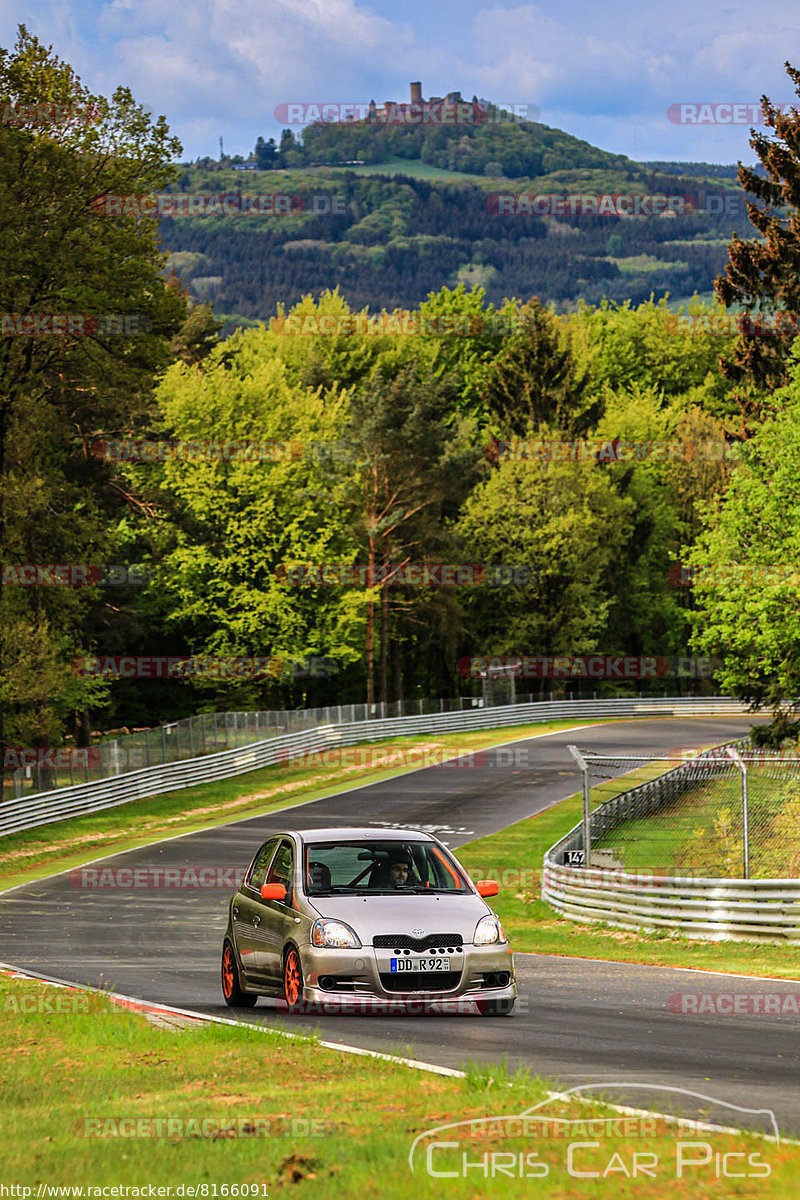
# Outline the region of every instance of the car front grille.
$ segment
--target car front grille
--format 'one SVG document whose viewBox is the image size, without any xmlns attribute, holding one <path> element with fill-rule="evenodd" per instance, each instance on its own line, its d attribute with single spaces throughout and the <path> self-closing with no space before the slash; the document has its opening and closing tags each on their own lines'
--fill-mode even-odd
<svg viewBox="0 0 800 1200">
<path fill-rule="evenodd" d="M 386 934 L 373 936 L 373 947 L 380 949 L 410 950 L 421 952 L 436 948 L 449 948 L 461 950 L 464 941 L 460 934 L 448 933 L 433 933 L 419 939 L 415 938 L 408 934 Z"/>
<path fill-rule="evenodd" d="M 385 991 L 398 993 L 423 992 L 442 992 L 454 989 L 459 983 L 461 979 L 461 971 L 439 972 L 435 971 L 431 972 L 419 971 L 420 972 L 380 973 L 380 981 Z"/>
</svg>

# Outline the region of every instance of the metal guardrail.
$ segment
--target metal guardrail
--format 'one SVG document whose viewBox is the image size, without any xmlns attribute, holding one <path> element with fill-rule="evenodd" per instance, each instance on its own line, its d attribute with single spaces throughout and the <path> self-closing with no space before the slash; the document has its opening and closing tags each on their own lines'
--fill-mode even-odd
<svg viewBox="0 0 800 1200">
<path fill-rule="evenodd" d="M 336 705 L 311 709 L 203 713 L 153 728 L 141 729 L 115 737 L 107 737 L 85 749 L 68 750 L 61 761 L 56 755 L 48 754 L 40 765 L 24 765 L 4 776 L 3 783 L 9 782 L 15 799 L 112 778 L 141 769 L 187 760 L 240 747 L 283 734 L 295 733 L 325 725 L 464 711 L 498 706 L 501 702 L 489 703 L 487 696 L 446 698 Z M 527 694 L 502 701 L 503 706 L 539 703 L 543 698 Z"/>
<path fill-rule="evenodd" d="M 577 921 L 597 921 L 623 928 L 648 930 L 673 929 L 688 937 L 724 940 L 800 941 L 800 880 L 745 880 L 710 878 L 643 876 L 592 868 L 587 870 L 546 863 L 542 896 L 565 916 Z M 579 884 L 574 878 L 579 873 L 582 877 Z"/>
<path fill-rule="evenodd" d="M 65 765 L 27 765 L 9 773 L 14 799 L 101 780 L 138 770 L 190 759 L 247 745 L 279 735 L 299 732 L 323 725 L 467 709 L 484 706 L 481 698 L 463 697 L 452 700 L 425 700 L 382 703 L 337 705 L 312 709 L 204 713 L 155 727 L 104 739 L 83 750 L 67 753 Z"/>
<path fill-rule="evenodd" d="M 566 917 L 579 922 L 603 922 L 620 928 L 649 930 L 669 929 L 688 937 L 715 940 L 754 940 L 800 942 L 800 879 L 757 879 L 705 877 L 632 872 L 597 866 L 566 866 L 562 861 L 565 851 L 583 849 L 583 822 L 579 823 L 545 853 L 541 897 Z M 731 759 L 722 745 L 604 803 L 590 815 L 590 845 L 625 821 L 653 816 L 683 792 L 731 769 Z M 742 749 L 747 739 L 727 744 Z"/>
<path fill-rule="evenodd" d="M 319 752 L 336 745 L 345 746 L 360 742 L 424 733 L 457 732 L 524 724 L 539 721 L 664 716 L 746 716 L 749 710 L 739 701 L 723 697 L 693 698 L 674 698 L 550 701 L 353 722 L 332 723 L 308 730 L 256 741 L 246 746 L 181 761 L 147 767 L 113 777 L 0 803 L 0 836 L 63 820 L 161 793 L 229 777 L 286 760 L 291 754 Z"/>
</svg>

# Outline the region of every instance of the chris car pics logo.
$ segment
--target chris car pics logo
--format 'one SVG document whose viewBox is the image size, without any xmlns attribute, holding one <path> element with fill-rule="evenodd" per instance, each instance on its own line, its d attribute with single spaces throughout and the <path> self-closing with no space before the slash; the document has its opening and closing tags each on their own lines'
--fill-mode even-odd
<svg viewBox="0 0 800 1200">
<path fill-rule="evenodd" d="M 423 1172 L 438 1181 L 455 1180 L 484 1181 L 501 1177 L 562 1180 L 577 1179 L 681 1179 L 703 1188 L 722 1179 L 766 1179 L 773 1173 L 769 1154 L 781 1144 L 775 1113 L 769 1109 L 747 1109 L 691 1090 L 630 1081 L 581 1085 L 550 1096 L 520 1114 L 504 1114 L 463 1120 L 424 1130 L 413 1141 L 407 1158 L 411 1173 Z M 653 1093 L 655 1112 L 629 1108 L 616 1112 L 607 1098 L 610 1089 Z M 561 1115 L 569 1100 L 586 1101 L 581 1093 L 594 1089 L 603 1093 L 603 1110 L 588 1109 L 575 1118 Z M 758 1149 L 742 1142 L 736 1145 L 735 1136 L 743 1124 L 758 1129 Z M 688 1106 L 704 1114 L 703 1121 L 662 1111 L 670 1104 L 672 1093 L 679 1112 Z M 723 1113 L 724 1121 L 710 1121 L 705 1113 Z"/>
</svg>

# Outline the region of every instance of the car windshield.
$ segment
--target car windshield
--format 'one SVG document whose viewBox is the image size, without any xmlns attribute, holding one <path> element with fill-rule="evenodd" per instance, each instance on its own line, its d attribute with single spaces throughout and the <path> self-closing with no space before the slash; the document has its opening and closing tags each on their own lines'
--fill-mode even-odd
<svg viewBox="0 0 800 1200">
<path fill-rule="evenodd" d="M 304 888 L 308 896 L 341 893 L 362 894 L 450 892 L 468 892 L 470 888 L 467 879 L 459 865 L 447 851 L 432 841 L 376 841 L 369 839 L 319 842 L 306 846 L 304 862 Z"/>
</svg>

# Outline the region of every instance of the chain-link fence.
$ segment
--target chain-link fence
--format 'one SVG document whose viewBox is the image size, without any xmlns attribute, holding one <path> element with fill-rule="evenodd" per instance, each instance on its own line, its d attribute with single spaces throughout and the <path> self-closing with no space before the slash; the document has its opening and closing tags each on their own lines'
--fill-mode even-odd
<svg viewBox="0 0 800 1200">
<path fill-rule="evenodd" d="M 223 750 L 236 748 L 280 734 L 299 732 L 325 725 L 407 716 L 459 711 L 510 704 L 529 704 L 543 699 L 539 694 L 517 694 L 513 678 L 501 680 L 497 691 L 490 690 L 481 697 L 464 696 L 451 699 L 417 699 L 386 703 L 333 705 L 322 708 L 202 714 L 167 724 L 96 742 L 88 750 L 76 751 L 29 753 L 32 763 L 2 773 L 2 799 L 9 799 L 108 778 L 142 768 L 180 761 Z"/>
<path fill-rule="evenodd" d="M 97 742 L 85 751 L 32 753 L 33 763 L 3 774 L 3 798 L 14 798 L 111 777 L 143 768 L 190 759 L 224 750 L 237 748 L 281 734 L 299 732 L 327 725 L 412 715 L 467 710 L 485 705 L 481 698 L 461 697 L 454 699 L 419 700 L 372 704 L 350 704 L 303 710 L 209 713 Z M 531 697 L 516 697 L 520 704 Z"/>
<path fill-rule="evenodd" d="M 281 734 L 307 731 L 323 725 L 472 710 L 512 704 L 516 706 L 535 704 L 549 699 L 538 692 L 522 694 L 515 690 L 513 678 L 498 680 L 498 689 L 489 688 L 483 696 L 464 696 L 448 699 L 415 699 L 387 703 L 335 705 L 312 709 L 209 713 L 95 742 L 88 750 L 46 750 L 10 751 L 10 755 L 29 756 L 33 762 L 1 773 L 3 801 L 61 788 L 106 779 L 143 768 L 182 761 L 259 742 Z M 723 699 L 714 695 L 703 699 L 714 701 Z M 580 704 L 579 696 L 565 698 Z"/>
<path fill-rule="evenodd" d="M 588 831 L 591 866 L 650 875 L 737 878 L 800 878 L 800 755 L 796 752 L 755 750 L 747 739 L 703 753 L 680 751 L 664 756 L 606 756 L 573 750 L 584 779 L 584 823 L 563 849 L 563 862 L 582 866 L 586 861 L 584 846 Z"/>
</svg>

